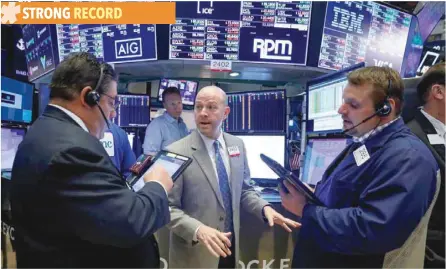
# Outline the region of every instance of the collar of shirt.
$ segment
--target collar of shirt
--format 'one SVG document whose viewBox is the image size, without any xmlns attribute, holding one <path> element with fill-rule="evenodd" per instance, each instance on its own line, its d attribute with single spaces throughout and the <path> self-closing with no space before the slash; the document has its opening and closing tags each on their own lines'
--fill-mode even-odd
<svg viewBox="0 0 446 269">
<path fill-rule="evenodd" d="M 433 126 L 438 134 L 442 137 L 445 138 L 446 130 L 446 125 L 444 124 L 439 120 L 435 118 L 428 113 L 422 109 L 421 108 L 421 113 L 426 117 Z"/>
<path fill-rule="evenodd" d="M 80 117 L 79 117 L 75 114 L 67 109 L 62 107 L 58 105 L 53 104 L 49 104 L 49 105 L 57 108 L 61 110 L 65 113 L 77 123 L 83 129 L 87 132 L 89 132 L 89 131 L 86 125 L 81 119 Z"/>
<path fill-rule="evenodd" d="M 373 129 L 362 136 L 360 137 L 354 137 L 352 138 L 353 142 L 358 143 L 364 143 L 365 141 L 366 140 L 378 134 L 384 130 L 385 128 L 389 126 L 393 123 L 400 119 L 400 117 L 397 117 L 397 118 L 385 124 L 379 126 Z"/>
<path fill-rule="evenodd" d="M 215 160 L 215 152 L 213 144 L 214 144 L 215 140 L 207 137 L 197 130 L 201 137 L 205 145 L 207 151 L 212 163 L 215 172 L 218 180 L 218 178 Z M 225 167 L 228 175 L 230 175 L 230 171 L 229 156 L 227 152 L 226 144 L 223 136 L 223 132 L 221 132 L 217 140 L 219 141 L 220 145 L 220 152 L 222 156 Z"/>
<path fill-rule="evenodd" d="M 177 123 L 179 124 L 183 122 L 182 118 L 180 117 L 179 116 L 178 120 L 174 118 L 169 114 L 168 114 L 166 110 L 164 113 L 164 116 L 168 122 L 173 123 Z"/>
<path fill-rule="evenodd" d="M 215 154 L 214 147 L 213 145 L 215 141 L 214 139 L 211 139 L 202 134 L 199 130 L 198 132 L 202 138 L 206 147 L 207 151 L 212 153 Z M 219 141 L 221 149 L 220 147 L 220 150 L 226 151 L 226 144 L 223 138 L 223 133 L 221 132 L 217 140 Z"/>
</svg>

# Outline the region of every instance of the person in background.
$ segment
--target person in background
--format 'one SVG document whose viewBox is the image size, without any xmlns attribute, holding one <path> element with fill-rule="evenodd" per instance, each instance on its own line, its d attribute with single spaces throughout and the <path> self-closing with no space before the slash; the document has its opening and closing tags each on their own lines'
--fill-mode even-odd
<svg viewBox="0 0 446 269">
<path fill-rule="evenodd" d="M 84 52 L 72 54 L 57 66 L 53 74 L 50 86 L 50 102 L 43 113 L 29 129 L 17 152 L 12 169 L 11 208 L 13 225 L 15 229 L 14 240 L 18 268 L 159 268 L 160 262 L 158 246 L 153 234 L 170 221 L 170 216 L 167 193 L 173 186 L 172 180 L 165 169 L 159 166 L 144 176 L 145 186 L 137 192 L 129 189 L 110 159 L 99 140 L 103 138 L 107 126 L 106 122 L 114 112 L 117 96 L 117 75 L 109 64 L 100 62 L 91 54 Z"/>
<path fill-rule="evenodd" d="M 311 203 L 289 183 L 283 182 L 289 193 L 280 188 L 282 203 L 287 210 L 301 217 L 301 228 L 294 252 L 292 268 L 423 268 L 425 242 L 428 221 L 439 192 L 440 180 L 437 163 L 429 150 L 407 127 L 400 116 L 402 108 L 404 86 L 402 80 L 397 72 L 387 67 L 367 67 L 351 72 L 348 76 L 348 83 L 343 92 L 343 102 L 338 112 L 342 115 L 344 133 L 353 137 L 353 142 L 332 162 L 313 192 L 325 206 L 319 206 Z"/>
<path fill-rule="evenodd" d="M 441 172 L 441 186 L 439 196 L 432 213 L 428 228 L 425 263 L 425 268 L 445 268 L 445 172 L 445 144 L 446 136 L 445 113 L 445 101 L 446 97 L 445 92 L 445 62 L 432 66 L 424 75 L 418 84 L 417 91 L 420 100 L 423 104 L 422 108 L 416 112 L 415 117 L 407 125 L 411 130 L 430 150 L 437 162 Z"/>
<path fill-rule="evenodd" d="M 227 105 L 227 97 L 223 90 L 215 86 L 208 86 L 200 90 L 197 95 L 194 111 L 197 131 L 167 147 L 167 150 L 193 158 L 193 162 L 176 181 L 169 197 L 171 209 L 171 221 L 168 226 L 171 231 L 169 262 L 169 268 L 237 268 L 240 255 L 239 247 L 240 235 L 240 211 L 242 206 L 246 212 L 251 212 L 257 216 L 260 224 L 266 222 L 272 227 L 275 223 L 280 225 L 289 232 L 294 228 L 299 227 L 298 223 L 284 217 L 273 209 L 265 200 L 261 199 L 249 183 L 250 175 L 245 147 L 241 139 L 226 133 L 222 132 L 222 121 L 228 117 L 230 109 Z"/>
<path fill-rule="evenodd" d="M 154 119 L 148 126 L 146 130 L 143 146 L 143 152 L 147 155 L 154 155 L 159 151 L 163 149 L 172 143 L 183 138 L 188 135 L 189 132 L 186 125 L 181 117 L 183 109 L 181 94 L 177 87 L 168 87 L 162 94 L 163 105 L 166 110 L 164 114 Z"/>
<path fill-rule="evenodd" d="M 104 137 L 101 141 L 108 154 L 112 160 L 114 164 L 118 169 L 124 178 L 127 178 L 131 174 L 130 170 L 131 166 L 135 164 L 136 158 L 134 153 L 130 145 L 127 134 L 124 130 L 117 125 L 111 121 L 109 121 L 110 130 L 109 128 L 104 135 Z"/>
</svg>

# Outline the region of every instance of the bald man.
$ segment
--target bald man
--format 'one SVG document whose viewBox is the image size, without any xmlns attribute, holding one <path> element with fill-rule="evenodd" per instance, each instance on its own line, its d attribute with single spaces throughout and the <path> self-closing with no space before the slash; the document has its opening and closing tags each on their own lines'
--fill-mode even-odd
<svg viewBox="0 0 446 269">
<path fill-rule="evenodd" d="M 266 222 L 272 227 L 275 223 L 280 225 L 289 232 L 301 224 L 285 218 L 274 210 L 267 202 L 260 198 L 249 184 L 250 174 L 244 145 L 242 140 L 222 131 L 221 125 L 230 112 L 225 92 L 216 86 L 209 86 L 201 89 L 197 95 L 195 105 L 194 112 L 197 129 L 188 136 L 170 145 L 167 149 L 193 158 L 193 162 L 177 180 L 169 196 L 169 201 L 171 209 L 169 261 L 169 268 L 234 268 L 238 265 L 239 255 L 240 206 L 258 216 L 259 223 Z"/>
</svg>

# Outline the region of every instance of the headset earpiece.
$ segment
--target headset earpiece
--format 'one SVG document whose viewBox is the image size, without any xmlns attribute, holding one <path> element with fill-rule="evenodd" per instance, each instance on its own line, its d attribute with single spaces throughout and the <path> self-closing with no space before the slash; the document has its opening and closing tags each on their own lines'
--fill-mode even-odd
<svg viewBox="0 0 446 269">
<path fill-rule="evenodd" d="M 376 107 L 376 112 L 379 117 L 383 117 L 387 116 L 391 113 L 392 109 L 390 104 L 389 99 L 387 96 L 385 100 L 383 103 Z"/>
<path fill-rule="evenodd" d="M 380 116 L 378 117 L 383 117 L 387 116 L 391 113 L 392 109 L 391 105 L 389 101 L 389 97 L 391 92 L 392 84 L 390 73 L 388 75 L 388 86 L 386 96 L 383 102 L 376 107 L 375 106 L 376 115 Z"/>
<path fill-rule="evenodd" d="M 93 90 L 91 91 L 89 91 L 85 96 L 85 101 L 88 105 L 92 107 L 96 105 L 99 101 L 100 100 L 100 96 L 98 92 Z"/>
<path fill-rule="evenodd" d="M 376 115 L 378 115 L 380 117 L 384 117 L 389 115 L 392 111 L 392 107 L 390 104 L 389 100 L 390 92 L 392 89 L 392 80 L 390 77 L 390 73 L 389 76 L 388 80 L 389 80 L 387 87 L 386 99 L 384 99 L 384 101 L 376 107 L 375 106 Z"/>
</svg>

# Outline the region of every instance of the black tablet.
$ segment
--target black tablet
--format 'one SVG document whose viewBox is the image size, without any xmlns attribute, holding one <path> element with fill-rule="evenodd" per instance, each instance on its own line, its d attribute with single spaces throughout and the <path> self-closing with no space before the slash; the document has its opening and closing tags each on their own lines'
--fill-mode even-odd
<svg viewBox="0 0 446 269">
<path fill-rule="evenodd" d="M 160 165 L 164 167 L 174 182 L 183 171 L 191 164 L 192 160 L 191 158 L 164 150 L 161 150 L 152 158 L 149 164 L 148 168 L 145 169 L 145 172 L 141 173 L 141 176 L 134 178 L 128 183 L 134 191 L 140 190 L 145 184 L 143 178 L 145 174 L 150 172 L 153 169 L 154 165 Z"/>
<path fill-rule="evenodd" d="M 289 171 L 277 162 L 263 154 L 260 154 L 260 157 L 262 160 L 264 162 L 277 174 L 280 179 L 286 180 L 296 188 L 300 192 L 304 195 L 310 203 L 317 205 L 324 206 L 324 205 L 320 200 L 313 192 L 312 190 L 308 188 L 308 187 Z"/>
</svg>

